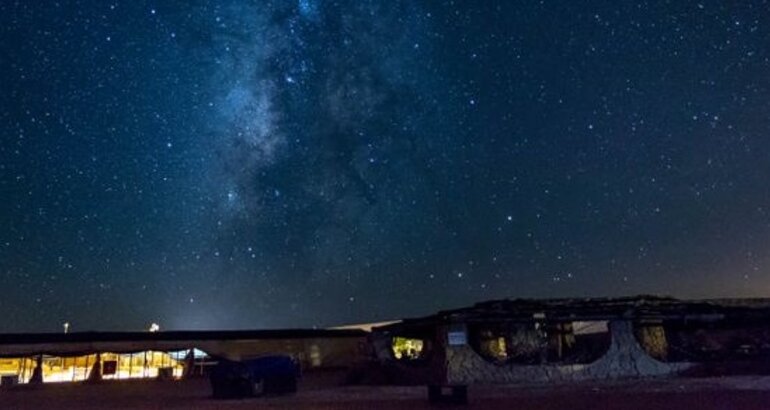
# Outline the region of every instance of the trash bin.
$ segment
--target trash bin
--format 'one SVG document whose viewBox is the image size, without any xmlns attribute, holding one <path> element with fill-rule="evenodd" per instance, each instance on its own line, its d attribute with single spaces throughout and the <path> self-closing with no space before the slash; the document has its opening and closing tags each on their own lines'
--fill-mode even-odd
<svg viewBox="0 0 770 410">
<path fill-rule="evenodd" d="M 171 380 L 174 378 L 173 373 L 173 367 L 162 367 L 158 369 L 158 373 L 157 378 L 159 380 Z"/>
<path fill-rule="evenodd" d="M 19 376 L 17 375 L 4 375 L 0 376 L 0 386 L 5 387 L 16 385 L 19 383 Z"/>
</svg>

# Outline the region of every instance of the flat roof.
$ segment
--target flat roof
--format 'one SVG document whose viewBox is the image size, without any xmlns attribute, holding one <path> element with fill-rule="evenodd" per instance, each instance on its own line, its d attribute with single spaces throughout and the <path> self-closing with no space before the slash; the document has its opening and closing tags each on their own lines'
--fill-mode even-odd
<svg viewBox="0 0 770 410">
<path fill-rule="evenodd" d="M 718 320 L 739 321 L 770 321 L 770 298 L 751 298 L 686 300 L 650 295 L 640 295 L 631 297 L 538 299 L 514 299 L 494 300 L 478 303 L 468 307 L 441 311 L 429 316 L 406 319 L 397 323 L 373 328 L 374 332 L 460 323 L 489 322 L 528 322 L 542 320 L 552 322 L 628 320 L 671 320 L 714 321 Z"/>
<path fill-rule="evenodd" d="M 56 333 L 24 333 L 0 334 L 0 357 L 18 357 L 40 355 L 50 355 L 63 357 L 90 354 L 97 352 L 132 353 L 150 350 L 157 351 L 177 351 L 198 348 L 210 354 L 226 354 L 230 349 L 241 350 L 247 342 L 250 345 L 261 342 L 274 341 L 294 342 L 300 340 L 327 339 L 357 339 L 366 337 L 369 333 L 359 329 L 269 329 L 261 330 L 176 331 L 142 332 L 90 332 Z M 254 349 L 252 345 L 245 350 Z"/>
<path fill-rule="evenodd" d="M 288 339 L 365 337 L 368 333 L 360 329 L 268 329 L 264 330 L 228 330 L 206 331 L 178 331 L 138 332 L 86 332 L 58 333 L 14 333 L 0 334 L 0 345 L 17 344 L 83 343 L 94 342 L 127 342 L 160 341 L 247 340 Z"/>
</svg>

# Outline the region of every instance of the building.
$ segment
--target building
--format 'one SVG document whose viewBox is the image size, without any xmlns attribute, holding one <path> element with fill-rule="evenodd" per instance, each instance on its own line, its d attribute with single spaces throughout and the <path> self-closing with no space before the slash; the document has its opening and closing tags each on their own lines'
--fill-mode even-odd
<svg viewBox="0 0 770 410">
<path fill-rule="evenodd" d="M 0 334 L 0 384 L 52 382 L 115 379 L 152 378 L 158 377 L 177 378 L 204 374 L 207 366 L 220 358 L 239 360 L 274 354 L 286 354 L 296 359 L 304 370 L 349 367 L 361 359 L 367 350 L 367 332 L 357 329 L 291 329 L 287 330 L 135 332 L 90 332 L 59 334 Z"/>
<path fill-rule="evenodd" d="M 747 299 L 684 301 L 671 298 L 643 296 L 628 298 L 525 300 L 503 300 L 480 303 L 467 308 L 443 311 L 433 315 L 374 328 L 371 338 L 375 353 L 393 382 L 435 386 L 433 393 L 442 386 L 461 388 L 470 384 L 505 383 L 556 382 L 635 377 L 647 377 L 714 372 L 718 369 L 732 368 L 750 372 L 766 368 L 770 363 L 770 299 Z M 755 369 L 745 365 L 755 363 Z"/>
</svg>

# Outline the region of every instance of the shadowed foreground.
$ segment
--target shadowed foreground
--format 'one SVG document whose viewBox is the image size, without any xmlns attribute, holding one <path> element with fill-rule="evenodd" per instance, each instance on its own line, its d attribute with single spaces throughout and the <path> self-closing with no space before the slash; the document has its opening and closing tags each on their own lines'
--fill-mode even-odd
<svg viewBox="0 0 770 410">
<path fill-rule="evenodd" d="M 96 385 L 47 385 L 39 387 L 23 386 L 0 390 L 0 402 L 3 409 L 285 409 L 392 409 L 396 410 L 441 408 L 445 406 L 429 406 L 424 387 L 395 387 L 373 386 L 339 387 L 329 386 L 329 381 L 310 376 L 303 381 L 299 393 L 293 396 L 260 398 L 241 400 L 214 400 L 210 398 L 210 389 L 207 380 L 175 382 L 141 381 L 105 383 Z M 477 386 L 469 389 L 470 405 L 458 408 L 479 409 L 568 409 L 767 409 L 770 402 L 770 377 L 731 377 L 716 379 L 678 379 L 641 382 L 601 383 L 555 386 Z"/>
</svg>

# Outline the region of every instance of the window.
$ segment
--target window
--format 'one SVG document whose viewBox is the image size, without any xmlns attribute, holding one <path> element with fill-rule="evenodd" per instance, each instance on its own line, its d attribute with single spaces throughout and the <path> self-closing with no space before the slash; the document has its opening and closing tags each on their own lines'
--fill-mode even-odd
<svg viewBox="0 0 770 410">
<path fill-rule="evenodd" d="M 484 358 L 497 363 L 512 362 L 527 364 L 539 363 L 543 361 L 543 354 L 545 353 L 546 341 L 545 334 L 537 323 L 500 323 L 498 324 L 486 324 L 470 326 L 470 342 L 472 348 Z"/>
<path fill-rule="evenodd" d="M 590 363 L 602 356 L 609 347 L 611 339 L 605 323 L 577 322 L 550 323 L 544 322 L 523 322 L 511 323 L 502 322 L 498 323 L 485 323 L 470 326 L 470 345 L 481 356 L 487 360 L 495 363 L 538 364 L 548 363 L 561 364 Z"/>
<path fill-rule="evenodd" d="M 392 338 L 392 350 L 394 357 L 398 360 L 403 360 L 407 361 L 424 359 L 427 352 L 426 346 L 427 344 L 425 340 L 397 336 Z"/>
</svg>

